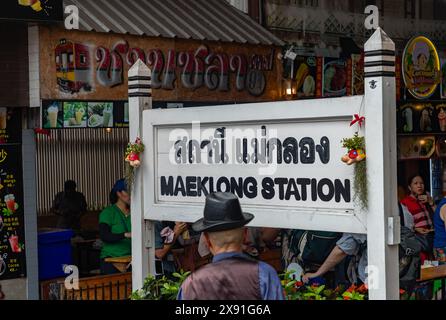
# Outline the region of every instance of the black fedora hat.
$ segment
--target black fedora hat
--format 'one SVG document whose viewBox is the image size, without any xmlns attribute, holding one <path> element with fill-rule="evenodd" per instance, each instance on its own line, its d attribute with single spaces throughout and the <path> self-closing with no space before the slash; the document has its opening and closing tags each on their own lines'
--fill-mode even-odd
<svg viewBox="0 0 446 320">
<path fill-rule="evenodd" d="M 201 232 L 205 231 L 209 232 L 213 232 L 229 230 L 239 228 L 249 223 L 254 217 L 251 213 L 242 212 L 239 200 L 234 194 L 227 192 L 217 192 L 207 195 L 204 211 L 204 218 L 197 221 L 192 225 L 192 229 L 197 232 Z"/>
</svg>

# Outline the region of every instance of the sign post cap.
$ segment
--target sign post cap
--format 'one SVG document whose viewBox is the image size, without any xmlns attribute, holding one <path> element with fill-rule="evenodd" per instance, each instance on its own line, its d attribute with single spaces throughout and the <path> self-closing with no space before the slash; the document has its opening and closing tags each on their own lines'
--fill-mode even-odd
<svg viewBox="0 0 446 320">
<path fill-rule="evenodd" d="M 140 76 L 151 76 L 151 71 L 145 63 L 140 59 L 138 59 L 129 70 L 128 75 L 129 73 L 129 77 Z"/>
<path fill-rule="evenodd" d="M 377 29 L 365 44 L 364 49 L 365 47 L 365 52 L 381 50 L 386 50 L 395 51 L 395 44 L 385 32 L 379 26 Z"/>
</svg>

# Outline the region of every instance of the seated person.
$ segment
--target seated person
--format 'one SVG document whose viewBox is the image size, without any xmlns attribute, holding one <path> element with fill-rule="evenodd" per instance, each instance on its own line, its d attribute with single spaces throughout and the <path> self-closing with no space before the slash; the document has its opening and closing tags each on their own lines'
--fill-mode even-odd
<svg viewBox="0 0 446 320">
<path fill-rule="evenodd" d="M 99 232 L 100 238 L 103 242 L 103 246 L 100 255 L 100 268 L 102 274 L 112 274 L 120 272 L 113 264 L 105 261 L 106 258 L 111 258 L 127 256 L 131 256 L 131 228 L 130 205 L 130 199 L 124 179 L 121 179 L 116 182 L 110 193 L 110 199 L 111 205 L 106 208 L 100 213 L 99 220 Z"/>
<path fill-rule="evenodd" d="M 157 261 L 157 274 L 164 275 L 170 277 L 176 271 L 175 260 L 172 251 L 180 236 L 186 231 L 188 227 L 186 223 L 180 222 L 176 222 L 158 221 L 154 223 L 155 227 L 155 254 Z"/>
</svg>

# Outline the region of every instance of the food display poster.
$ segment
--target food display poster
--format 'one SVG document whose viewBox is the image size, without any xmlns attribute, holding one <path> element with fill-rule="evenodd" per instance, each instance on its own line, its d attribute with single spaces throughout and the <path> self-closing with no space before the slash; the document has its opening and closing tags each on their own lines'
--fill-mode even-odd
<svg viewBox="0 0 446 320">
<path fill-rule="evenodd" d="M 26 276 L 25 236 L 24 216 L 23 205 L 24 198 L 23 197 L 22 156 L 20 144 L 0 144 L 0 280 L 21 278 Z"/>
<path fill-rule="evenodd" d="M 346 96 L 347 92 L 348 65 L 348 60 L 344 59 L 330 58 L 324 58 L 323 77 L 323 97 L 335 97 Z"/>
<path fill-rule="evenodd" d="M 63 129 L 78 128 L 123 128 L 129 126 L 129 105 L 127 101 L 62 101 L 44 100 L 42 104 L 42 127 L 48 129 Z"/>
<path fill-rule="evenodd" d="M 319 77 L 318 74 L 318 62 L 318 58 L 313 56 L 298 56 L 294 62 L 295 74 L 296 90 L 298 98 L 313 98 L 317 97 L 317 85 Z"/>
<path fill-rule="evenodd" d="M 13 143 L 21 143 L 22 139 L 21 124 L 21 112 L 19 108 L 12 108 L 0 107 L 0 144 Z"/>
</svg>

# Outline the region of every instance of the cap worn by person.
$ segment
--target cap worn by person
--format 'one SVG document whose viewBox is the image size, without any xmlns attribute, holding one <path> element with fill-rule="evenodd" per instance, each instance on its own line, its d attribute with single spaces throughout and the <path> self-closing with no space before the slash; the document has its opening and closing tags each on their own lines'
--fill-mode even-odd
<svg viewBox="0 0 446 320">
<path fill-rule="evenodd" d="M 127 187 L 126 184 L 125 179 L 120 179 L 119 181 L 118 179 L 112 189 L 113 192 L 115 193 L 125 191 L 127 191 Z"/>
<path fill-rule="evenodd" d="M 227 192 L 217 192 L 208 195 L 206 198 L 203 217 L 197 221 L 192 225 L 192 229 L 197 232 L 214 232 L 223 231 L 240 228 L 246 225 L 254 218 L 253 214 L 242 211 L 238 198 L 234 194 Z"/>
</svg>

